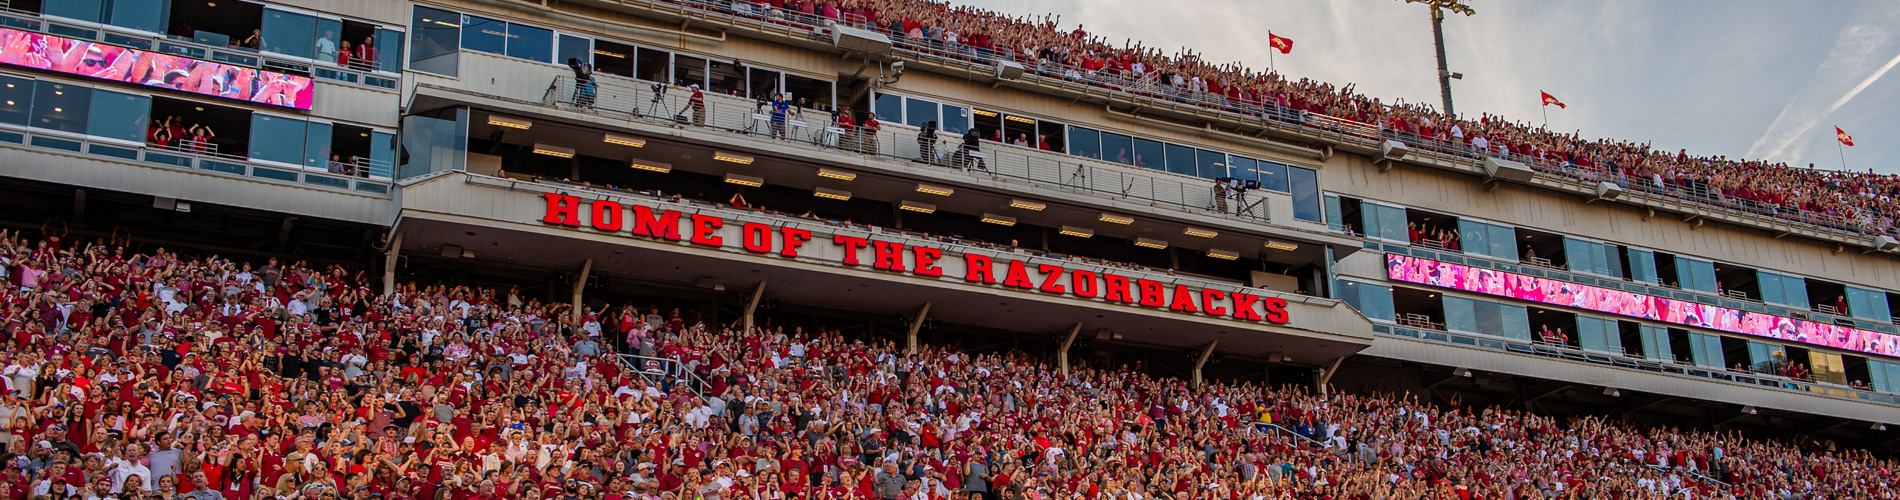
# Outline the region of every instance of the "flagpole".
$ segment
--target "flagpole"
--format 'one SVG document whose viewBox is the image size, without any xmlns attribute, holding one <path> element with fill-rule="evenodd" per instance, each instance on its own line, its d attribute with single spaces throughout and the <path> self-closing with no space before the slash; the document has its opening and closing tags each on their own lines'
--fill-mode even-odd
<svg viewBox="0 0 1900 500">
<path fill-rule="evenodd" d="M 1274 63 L 1274 56 L 1272 56 L 1273 52 L 1277 51 L 1277 47 L 1271 47 L 1272 43 L 1273 35 L 1269 29 L 1270 50 L 1268 51 L 1269 55 L 1270 63 L 1270 72 L 1277 74 L 1277 69 Z"/>
<path fill-rule="evenodd" d="M 1844 157 L 1844 146 L 1837 136 L 1837 151 L 1839 152 L 1842 165 L 1842 171 L 1846 173 L 1847 169 Z"/>
</svg>

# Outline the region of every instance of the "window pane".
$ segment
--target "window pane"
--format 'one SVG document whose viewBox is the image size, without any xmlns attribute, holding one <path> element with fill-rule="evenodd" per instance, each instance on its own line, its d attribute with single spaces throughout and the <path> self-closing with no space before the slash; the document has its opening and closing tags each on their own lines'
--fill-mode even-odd
<svg viewBox="0 0 1900 500">
<path fill-rule="evenodd" d="M 969 129 L 969 108 L 945 104 L 942 107 L 942 115 L 940 123 L 940 128 L 943 133 L 960 135 L 966 133 Z"/>
<path fill-rule="evenodd" d="M 62 17 L 91 22 L 101 22 L 103 0 L 49 0 L 44 3 L 42 13 L 46 15 Z"/>
<path fill-rule="evenodd" d="M 1646 250 L 1631 249 L 1628 253 L 1630 262 L 1630 274 L 1633 281 L 1648 283 L 1658 283 L 1658 278 L 1653 253 Z"/>
<path fill-rule="evenodd" d="M 164 31 L 164 22 L 168 13 L 167 5 L 165 0 L 116 0 L 112 3 L 107 22 L 116 26 L 156 33 Z"/>
<path fill-rule="evenodd" d="M 0 75 L 0 123 L 20 125 L 26 125 L 33 100 L 34 86 L 34 81 L 26 79 Z"/>
<path fill-rule="evenodd" d="M 1071 126 L 1069 130 L 1069 145 L 1071 154 L 1088 158 L 1100 158 L 1100 132 L 1091 129 Z"/>
<path fill-rule="evenodd" d="M 507 26 L 505 22 L 471 15 L 463 15 L 461 24 L 462 34 L 461 44 L 465 49 L 496 54 L 506 54 L 507 38 Z"/>
<path fill-rule="evenodd" d="M 1100 139 L 1101 159 L 1125 165 L 1131 165 L 1133 156 L 1131 137 L 1124 135 L 1105 132 L 1100 132 Z"/>
<path fill-rule="evenodd" d="M 39 128 L 82 134 L 86 132 L 86 125 L 89 115 L 91 89 L 67 84 L 60 84 L 41 81 L 36 86 L 36 93 L 33 102 L 31 126 Z"/>
<path fill-rule="evenodd" d="M 301 164 L 303 155 L 303 138 L 305 134 L 305 121 L 262 114 L 253 114 L 249 155 L 250 159 L 273 161 L 296 165 Z"/>
<path fill-rule="evenodd" d="M 343 162 L 349 159 L 338 157 L 333 159 L 332 144 L 332 125 L 324 123 L 310 122 L 307 126 L 304 145 L 304 158 L 303 167 L 319 169 L 338 170 L 332 162 Z"/>
<path fill-rule="evenodd" d="M 1761 298 L 1764 302 L 1772 304 L 1786 304 L 1782 291 L 1783 290 L 1780 276 L 1766 272 L 1758 272 L 1757 279 L 1759 289 L 1761 293 Z"/>
<path fill-rule="evenodd" d="M 1691 267 L 1693 271 L 1697 290 L 1713 293 L 1716 292 L 1713 265 L 1711 262 L 1703 261 L 1695 261 Z"/>
<path fill-rule="evenodd" d="M 508 39 L 507 44 L 507 56 L 547 63 L 552 62 L 553 42 L 553 34 L 552 30 L 512 23 L 507 26 Z"/>
<path fill-rule="evenodd" d="M 635 75 L 638 79 L 655 82 L 671 82 L 671 53 L 663 51 L 644 48 L 637 48 Z"/>
<path fill-rule="evenodd" d="M 313 51 L 314 59 L 320 62 L 335 63 L 338 59 L 338 50 L 340 46 L 342 25 L 341 21 L 333 19 L 317 18 L 316 23 L 316 34 Z"/>
<path fill-rule="evenodd" d="M 554 61 L 558 64 L 567 64 L 571 59 L 583 64 L 593 64 L 592 39 L 566 34 L 561 34 L 559 42 L 559 47 Z"/>
<path fill-rule="evenodd" d="M 1295 219 L 1313 222 L 1323 222 L 1323 214 L 1321 210 L 1321 196 L 1317 181 L 1316 171 L 1308 169 L 1289 167 L 1289 179 L 1294 208 Z"/>
<path fill-rule="evenodd" d="M 1197 150 L 1197 165 L 1200 177 L 1212 179 L 1228 176 L 1228 171 L 1225 153 L 1203 150 Z"/>
<path fill-rule="evenodd" d="M 150 121 L 151 104 L 150 97 L 106 91 L 94 91 L 90 109 L 89 135 L 138 143 L 144 142 L 144 136 Z"/>
<path fill-rule="evenodd" d="M 1501 305 L 1497 303 L 1480 301 L 1474 303 L 1473 315 L 1476 320 L 1476 332 L 1491 335 L 1503 335 L 1502 319 L 1500 313 Z"/>
<path fill-rule="evenodd" d="M 403 117 L 403 126 L 400 136 L 400 178 L 407 178 L 439 171 L 464 169 L 467 149 L 467 110 L 463 108 L 453 108 L 429 113 Z"/>
<path fill-rule="evenodd" d="M 1490 256 L 1512 261 L 1516 261 L 1519 257 L 1515 241 L 1515 233 L 1514 228 L 1498 226 L 1491 226 L 1486 229 L 1490 232 L 1491 246 Z"/>
<path fill-rule="evenodd" d="M 262 50 L 298 57 L 311 57 L 315 38 L 315 18 L 309 15 L 267 8 L 264 13 L 261 28 L 261 39 L 260 46 Z"/>
<path fill-rule="evenodd" d="M 896 121 L 901 120 L 903 108 L 903 99 L 901 96 L 879 93 L 876 98 L 872 112 L 877 114 L 884 121 Z"/>
<path fill-rule="evenodd" d="M 925 122 L 938 120 L 939 105 L 935 102 L 921 99 L 911 98 L 906 101 L 904 119 L 903 123 L 920 128 Z"/>
<path fill-rule="evenodd" d="M 1258 162 L 1257 170 L 1260 182 L 1263 189 L 1285 193 L 1290 193 L 1286 165 L 1262 160 Z"/>
<path fill-rule="evenodd" d="M 395 73 L 400 71 L 399 65 L 402 60 L 403 48 L 402 40 L 403 32 L 395 30 L 379 28 L 376 30 L 375 51 L 373 63 L 375 70 Z"/>
<path fill-rule="evenodd" d="M 1592 273 L 1596 272 L 1591 263 L 1590 242 L 1568 238 L 1564 238 L 1563 243 L 1564 251 L 1568 269 L 1574 272 L 1587 272 Z"/>
<path fill-rule="evenodd" d="M 1161 170 L 1165 168 L 1164 149 L 1163 144 L 1157 141 L 1136 138 L 1134 142 L 1134 149 L 1133 166 Z"/>
<path fill-rule="evenodd" d="M 1257 180 L 1258 172 L 1257 174 L 1258 162 L 1252 159 L 1238 156 L 1228 155 L 1229 176 L 1243 180 Z"/>
<path fill-rule="evenodd" d="M 680 86 L 699 85 L 704 89 L 708 75 L 706 60 L 701 58 L 675 54 L 674 61 L 674 84 Z"/>
<path fill-rule="evenodd" d="M 1724 359 L 1720 344 L 1719 338 L 1714 336 L 1696 333 L 1688 333 L 1693 363 L 1699 366 L 1705 367 L 1720 368 L 1724 367 Z"/>
<path fill-rule="evenodd" d="M 460 47 L 460 35 L 459 14 L 418 6 L 414 10 L 410 31 L 411 46 L 409 64 L 409 69 L 455 77 L 458 73 L 458 61 L 457 54 Z"/>
<path fill-rule="evenodd" d="M 1784 297 L 1789 305 L 1802 308 L 1807 309 L 1812 307 L 1807 291 L 1804 278 L 1794 277 L 1783 277 L 1784 293 Z"/>
<path fill-rule="evenodd" d="M 1197 158 L 1193 148 L 1172 144 L 1166 144 L 1167 171 L 1175 173 L 1191 176 L 1198 176 L 1198 170 L 1195 166 Z"/>
<path fill-rule="evenodd" d="M 1530 340 L 1530 332 L 1528 322 L 1528 309 L 1522 306 L 1500 305 L 1499 310 L 1502 329 L 1502 336 L 1509 338 L 1526 341 Z"/>
<path fill-rule="evenodd" d="M 1368 318 L 1392 320 L 1396 318 L 1391 289 L 1387 287 L 1368 284 L 1360 284 L 1362 300 L 1366 305 L 1366 309 L 1362 311 Z"/>
<path fill-rule="evenodd" d="M 1404 210 L 1400 208 L 1380 205 L 1375 205 L 1379 217 L 1380 237 L 1390 240 L 1404 242 L 1409 241 L 1408 226 Z"/>
<path fill-rule="evenodd" d="M 371 176 L 388 178 L 392 174 L 391 169 L 394 163 L 396 147 L 396 135 L 382 132 L 372 132 L 372 141 L 370 147 L 370 159 L 369 172 Z"/>
<path fill-rule="evenodd" d="M 1457 229 L 1461 239 L 1461 246 L 1466 253 L 1489 255 L 1490 246 L 1488 229 L 1489 225 L 1466 220 L 1459 220 Z"/>
<path fill-rule="evenodd" d="M 808 99 L 808 104 L 814 109 L 825 110 L 835 109 L 832 105 L 833 99 L 833 82 L 788 73 L 785 77 L 785 88 L 790 94 L 788 100 Z"/>
<path fill-rule="evenodd" d="M 1477 322 L 1474 311 L 1475 301 L 1456 297 L 1444 296 L 1443 301 L 1444 319 L 1446 328 L 1450 330 L 1477 333 Z"/>
<path fill-rule="evenodd" d="M 1344 229 L 1342 218 L 1343 211 L 1341 207 L 1341 202 L 1338 196 L 1334 195 L 1327 195 L 1325 198 L 1326 208 L 1329 215 L 1328 220 L 1328 228 L 1337 231 Z"/>
</svg>

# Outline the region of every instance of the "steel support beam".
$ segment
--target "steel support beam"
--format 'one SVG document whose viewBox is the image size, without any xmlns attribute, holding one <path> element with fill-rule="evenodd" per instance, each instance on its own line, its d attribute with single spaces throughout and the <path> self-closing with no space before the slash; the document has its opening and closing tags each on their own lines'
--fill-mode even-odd
<svg viewBox="0 0 1900 500">
<path fill-rule="evenodd" d="M 919 352 L 920 348 L 920 344 L 918 335 L 931 307 L 931 302 L 926 302 L 919 309 L 908 328 L 906 336 L 906 352 L 910 354 L 915 354 Z"/>
<path fill-rule="evenodd" d="M 570 313 L 573 319 L 578 320 L 582 318 L 583 314 L 582 304 L 584 287 L 590 276 L 593 259 L 590 258 L 585 260 L 582 268 L 576 279 L 572 289 L 572 301 L 571 305 L 572 309 Z"/>
<path fill-rule="evenodd" d="M 1059 372 L 1064 375 L 1070 374 L 1069 363 L 1069 352 L 1083 325 L 1078 322 L 1071 329 L 1062 343 L 1057 353 L 1057 361 Z"/>
<path fill-rule="evenodd" d="M 755 322 L 755 311 L 762 298 L 766 286 L 766 282 L 762 280 L 755 288 L 742 314 L 743 322 L 743 328 L 742 332 L 749 332 L 754 328 Z"/>
<path fill-rule="evenodd" d="M 403 240 L 403 233 L 398 232 L 391 238 L 385 251 L 383 286 L 383 296 L 387 297 L 394 293 L 396 285 L 395 273 Z"/>
<path fill-rule="evenodd" d="M 1204 383 L 1203 374 L 1203 367 L 1214 351 L 1218 343 L 1217 339 L 1208 343 L 1197 357 L 1190 375 L 1191 386 L 1197 389 L 1203 387 Z"/>
</svg>

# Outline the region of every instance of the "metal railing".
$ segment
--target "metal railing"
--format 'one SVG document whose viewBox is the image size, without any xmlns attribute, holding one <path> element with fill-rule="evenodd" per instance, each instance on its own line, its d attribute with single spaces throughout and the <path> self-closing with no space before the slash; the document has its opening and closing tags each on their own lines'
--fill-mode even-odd
<svg viewBox="0 0 1900 500">
<path fill-rule="evenodd" d="M 617 76 L 596 74 L 594 86 L 577 85 L 573 75 L 556 76 L 539 100 L 543 105 L 584 113 L 722 131 L 798 146 L 879 157 L 961 172 L 974 177 L 1028 182 L 1038 186 L 1213 216 L 1259 223 L 1271 222 L 1263 195 L 1218 196 L 1212 180 L 1182 181 L 1157 173 L 1136 174 L 1133 167 L 982 140 L 976 149 L 966 150 L 958 134 L 942 133 L 933 140 L 922 138 L 908 125 L 884 124 L 875 132 L 861 125 L 848 127 L 834 124 L 829 113 L 800 109 L 777 121 L 764 102 L 708 93 L 697 106 L 690 98 L 691 92 L 678 87 Z"/>
<path fill-rule="evenodd" d="M 701 377 L 686 368 L 686 364 L 668 359 L 620 353 L 616 353 L 616 357 L 630 371 L 650 384 L 665 387 L 668 391 L 683 389 L 688 391 L 703 401 L 713 396 L 707 393 L 711 386 Z"/>
<path fill-rule="evenodd" d="M 87 42 L 126 47 L 242 67 L 280 70 L 285 66 L 295 66 L 295 71 L 330 80 L 389 90 L 398 88 L 403 68 L 390 61 L 378 61 L 368 64 L 359 64 L 354 60 L 347 66 L 334 65 L 334 61 L 321 61 L 330 65 L 324 66 L 310 64 L 316 59 L 281 61 L 256 49 L 235 45 L 208 45 L 189 37 L 167 34 L 149 35 L 116 31 L 109 25 L 60 21 L 59 25 L 70 29 L 53 35 Z M 44 19 L 37 13 L 6 8 L 0 3 L 0 26 L 43 32 L 55 25 L 52 20 Z M 94 34 L 89 38 L 77 37 L 73 29 L 88 31 Z M 393 68 L 381 69 L 385 64 Z"/>
<path fill-rule="evenodd" d="M 132 145 L 114 141 L 103 141 L 86 137 L 44 133 L 31 129 L 0 128 L 0 143 L 44 151 L 57 151 L 96 158 L 205 173 L 309 186 L 376 196 L 389 196 L 391 183 L 387 175 L 379 178 L 367 178 L 318 172 L 299 167 L 261 164 L 244 157 L 216 151 L 215 144 L 192 146 Z M 388 162 L 370 162 L 385 168 Z"/>
</svg>

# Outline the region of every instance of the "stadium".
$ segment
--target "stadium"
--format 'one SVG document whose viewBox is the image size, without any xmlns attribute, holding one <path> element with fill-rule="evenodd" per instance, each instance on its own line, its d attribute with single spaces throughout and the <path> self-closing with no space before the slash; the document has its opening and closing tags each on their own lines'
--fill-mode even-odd
<svg viewBox="0 0 1900 500">
<path fill-rule="evenodd" d="M 0 16 L 0 334 L 0 492 L 23 499 L 1145 500 L 1152 499 L 1896 498 L 1900 415 L 1899 179 L 1668 151 L 1380 101 L 1334 84 L 1101 43 L 1085 32 L 927 0 L 398 0 L 13 0 Z"/>
</svg>

